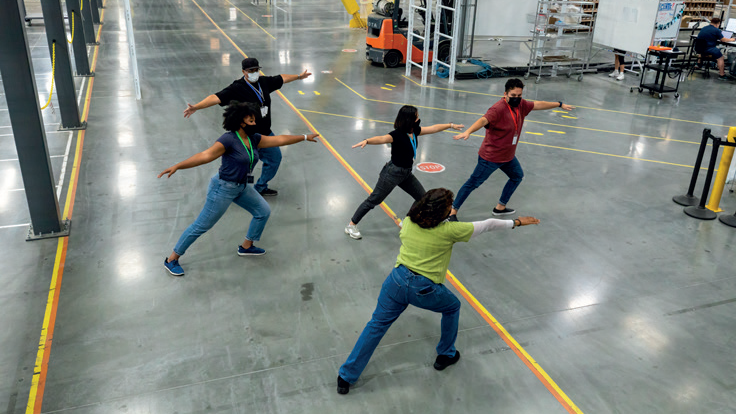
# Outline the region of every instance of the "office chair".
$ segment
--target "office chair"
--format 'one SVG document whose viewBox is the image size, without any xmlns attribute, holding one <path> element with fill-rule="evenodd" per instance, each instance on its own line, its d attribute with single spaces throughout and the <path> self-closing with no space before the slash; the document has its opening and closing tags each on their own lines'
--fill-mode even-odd
<svg viewBox="0 0 736 414">
<path fill-rule="evenodd" d="M 712 63 L 716 63 L 717 59 L 713 55 L 706 52 L 707 45 L 705 43 L 703 39 L 694 38 L 692 47 L 690 49 L 688 76 L 692 75 L 699 66 L 703 71 L 703 77 L 706 79 L 710 77 L 709 71 Z M 696 62 L 692 62 L 694 58 Z"/>
</svg>

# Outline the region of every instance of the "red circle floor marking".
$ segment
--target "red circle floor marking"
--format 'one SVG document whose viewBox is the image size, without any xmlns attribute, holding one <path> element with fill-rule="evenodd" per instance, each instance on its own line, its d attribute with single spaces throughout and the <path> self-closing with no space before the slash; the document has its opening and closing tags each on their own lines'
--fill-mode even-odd
<svg viewBox="0 0 736 414">
<path fill-rule="evenodd" d="M 445 170 L 445 166 L 442 165 L 437 163 L 431 162 L 425 162 L 417 164 L 417 168 L 418 170 L 423 172 L 432 173 L 437 173 L 441 172 Z"/>
<path fill-rule="evenodd" d="M 343 49 L 342 52 L 354 53 L 358 51 L 355 49 Z"/>
</svg>

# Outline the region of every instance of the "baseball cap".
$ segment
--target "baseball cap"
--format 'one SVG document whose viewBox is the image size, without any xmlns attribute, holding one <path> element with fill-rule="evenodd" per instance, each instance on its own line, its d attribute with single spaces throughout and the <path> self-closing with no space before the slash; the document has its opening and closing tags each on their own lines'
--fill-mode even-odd
<svg viewBox="0 0 736 414">
<path fill-rule="evenodd" d="M 261 67 L 259 64 L 258 60 L 254 58 L 247 58 L 242 60 L 242 70 L 252 69 L 254 68 L 261 69 Z"/>
</svg>

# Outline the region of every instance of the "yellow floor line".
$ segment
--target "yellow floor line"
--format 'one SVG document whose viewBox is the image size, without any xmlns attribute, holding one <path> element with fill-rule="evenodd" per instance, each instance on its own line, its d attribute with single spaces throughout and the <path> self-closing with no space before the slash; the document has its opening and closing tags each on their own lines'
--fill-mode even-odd
<svg viewBox="0 0 736 414">
<path fill-rule="evenodd" d="M 729 128 L 732 126 L 726 125 L 713 124 L 700 121 L 687 120 L 683 119 L 659 116 L 619 111 L 602 108 L 581 106 L 580 105 L 570 104 L 577 108 L 623 114 L 627 115 L 657 119 L 680 122 L 699 124 L 703 125 Z M 405 78 L 419 87 L 443 90 L 461 93 L 466 93 L 497 97 L 503 97 L 503 95 L 498 95 L 473 91 L 445 88 L 427 85 L 422 85 L 409 77 L 402 75 Z"/>
<path fill-rule="evenodd" d="M 547 125 L 598 132 L 627 136 L 668 141 L 669 142 L 675 142 L 699 145 L 700 142 L 673 139 L 664 137 L 658 137 L 639 134 L 621 132 L 605 130 L 575 126 L 525 119 L 525 122 L 543 125 Z M 394 105 L 406 105 L 406 103 L 402 103 L 373 99 L 365 97 L 337 78 L 334 79 L 355 94 L 365 100 L 374 102 L 391 104 Z M 468 112 L 434 107 L 422 106 L 414 104 L 415 107 L 420 108 L 448 112 L 480 116 L 485 115 L 482 113 Z"/>
<path fill-rule="evenodd" d="M 497 323 L 491 326 L 514 351 L 569 413 L 574 414 L 583 414 L 578 408 L 531 357 L 506 331 L 501 325 Z M 367 184 L 332 146 L 323 135 L 320 140 L 367 192 L 373 191 Z M 319 133 L 310 121 L 285 97 L 281 91 L 276 92 L 308 126 L 314 133 Z M 469 297 L 474 298 L 466 288 L 452 275 L 447 271 L 451 281 L 461 293 L 465 297 Z M 223 35 L 233 44 L 235 45 L 231 38 L 220 28 L 194 0 L 191 0 Z M 384 201 L 381 205 L 384 210 L 398 226 L 400 220 Z M 480 307 L 484 310 L 483 317 L 487 319 L 490 314 L 476 299 L 473 303 L 474 308 Z M 239 47 L 235 46 L 238 51 L 245 57 L 247 57 Z M 499 327 L 504 330 L 499 331 Z"/>
</svg>

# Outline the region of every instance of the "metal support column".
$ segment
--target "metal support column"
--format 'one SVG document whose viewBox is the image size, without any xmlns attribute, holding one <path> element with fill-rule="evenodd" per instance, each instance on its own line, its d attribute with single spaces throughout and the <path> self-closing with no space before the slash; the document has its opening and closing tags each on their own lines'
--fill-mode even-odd
<svg viewBox="0 0 736 414">
<path fill-rule="evenodd" d="M 90 10 L 92 15 L 92 19 L 93 23 L 98 25 L 101 24 L 100 19 L 100 14 L 98 5 L 97 0 L 90 0 Z"/>
<path fill-rule="evenodd" d="M 458 49 L 460 26 L 460 8 L 459 6 L 460 0 L 454 0 L 451 7 L 442 5 L 442 0 L 438 0 L 435 12 L 436 19 L 434 36 L 433 57 L 432 74 L 435 75 L 439 64 L 449 69 L 449 84 L 454 83 Z M 449 63 L 442 61 L 439 57 L 440 39 L 451 41 L 450 52 L 448 57 Z M 446 16 L 450 11 L 452 14 L 452 26 L 449 30 L 450 34 L 442 33 L 442 22 L 446 22 Z"/>
<path fill-rule="evenodd" d="M 432 0 L 426 0 L 425 7 L 418 6 L 415 2 L 417 0 L 410 0 L 409 3 L 408 17 L 409 21 L 407 36 L 406 67 L 405 75 L 410 77 L 412 66 L 416 66 L 421 68 L 421 84 L 426 86 L 427 82 L 429 63 L 428 65 L 431 36 L 431 30 Z M 412 58 L 414 43 L 416 39 L 422 40 L 422 64 L 415 63 Z M 420 36 L 414 33 L 414 22 L 423 10 L 425 15 L 424 20 L 424 35 Z"/>
<path fill-rule="evenodd" d="M 104 8 L 103 1 L 104 0 L 96 0 L 97 2 L 98 9 L 102 9 Z"/>
<path fill-rule="evenodd" d="M 31 219 L 31 225 L 28 240 L 40 238 L 66 236 L 69 231 L 69 223 L 61 220 L 60 210 L 56 194 L 51 162 L 49 157 L 42 116 L 39 107 L 38 96 L 29 47 L 25 31 L 20 1 L 0 1 L 0 57 L 0 75 L 5 81 L 3 83 L 23 181 Z"/>
<path fill-rule="evenodd" d="M 82 18 L 80 10 L 81 1 L 77 0 L 66 0 L 67 14 L 69 18 L 69 28 L 71 33 L 72 45 L 75 63 L 76 76 L 95 76 L 91 73 Z"/>
<path fill-rule="evenodd" d="M 80 118 L 80 114 L 76 98 L 75 87 L 72 71 L 61 5 L 60 0 L 41 0 L 41 3 L 50 55 L 52 59 L 52 74 L 60 112 L 62 128 L 67 129 L 79 129 L 84 127 Z"/>
<path fill-rule="evenodd" d="M 81 2 L 82 25 L 84 29 L 84 36 L 87 44 L 96 45 L 98 44 L 95 39 L 95 33 L 92 14 L 91 11 L 91 4 L 90 0 L 80 0 Z M 75 1 L 77 0 L 70 0 Z"/>
</svg>

